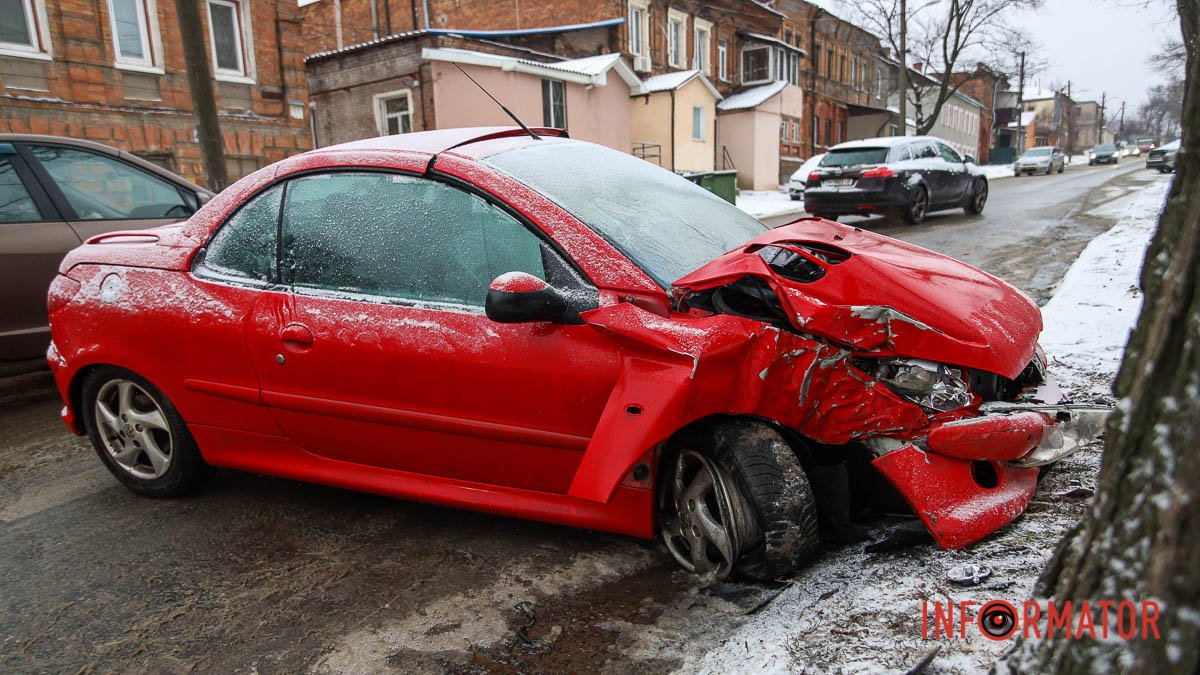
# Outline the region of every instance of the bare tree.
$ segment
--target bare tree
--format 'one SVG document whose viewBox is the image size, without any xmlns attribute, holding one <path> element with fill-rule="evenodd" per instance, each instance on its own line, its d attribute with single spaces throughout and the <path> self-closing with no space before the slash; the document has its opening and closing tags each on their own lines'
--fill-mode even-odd
<svg viewBox="0 0 1200 675">
<path fill-rule="evenodd" d="M 906 21 L 908 55 L 900 60 L 910 65 L 920 64 L 922 76 L 910 78 L 906 99 L 912 108 L 918 135 L 928 133 L 935 123 L 944 105 L 969 78 L 952 78 L 952 74 L 965 63 L 983 63 L 989 71 L 1015 76 L 1015 56 L 1023 51 L 1031 51 L 1031 43 L 1021 32 L 1008 26 L 1007 20 L 1013 13 L 1039 7 L 1043 0 L 930 0 L 909 3 L 908 17 L 901 17 L 899 0 L 845 0 L 855 20 L 866 29 L 880 36 L 894 54 L 901 54 L 901 21 Z"/>
<path fill-rule="evenodd" d="M 1178 155 L 1177 173 L 1153 240 L 1147 252 L 1141 278 L 1145 303 L 1125 353 L 1114 391 L 1122 402 L 1108 426 L 1099 489 L 1082 523 L 1058 547 L 1037 585 L 1036 596 L 1056 603 L 1107 600 L 1152 601 L 1159 603 L 1161 639 L 1103 640 L 1053 638 L 1020 642 L 994 669 L 1003 673 L 1092 673 L 1097 672 L 1200 673 L 1200 537 L 1195 536 L 1200 525 L 1200 42 L 1200 0 L 1176 0 L 1187 56 L 1182 147 Z"/>
</svg>

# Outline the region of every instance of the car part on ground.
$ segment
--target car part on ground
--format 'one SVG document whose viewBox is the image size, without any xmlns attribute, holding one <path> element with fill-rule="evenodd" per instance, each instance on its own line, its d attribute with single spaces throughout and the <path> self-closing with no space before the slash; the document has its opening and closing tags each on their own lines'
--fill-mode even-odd
<svg viewBox="0 0 1200 675">
<path fill-rule="evenodd" d="M 1021 514 L 1040 470 L 1020 465 L 1041 447 L 1019 447 L 1019 434 L 1091 433 L 1095 427 L 1077 424 L 1044 370 L 1039 309 L 1018 290 L 971 266 L 885 236 L 814 218 L 772 230 L 685 179 L 614 150 L 562 138 L 562 131 L 497 129 L 436 131 L 367 140 L 299 155 L 236 183 L 181 225 L 95 236 L 65 258 L 48 294 L 54 336 L 47 357 L 64 401 L 64 422 L 77 433 L 86 431 L 118 479 L 143 493 L 171 495 L 197 484 L 209 465 L 644 537 L 666 534 L 674 556 L 713 577 L 735 570 L 760 578 L 782 575 L 813 549 L 817 521 L 833 540 L 856 538 L 847 501 L 860 494 L 906 503 L 940 545 L 954 549 L 975 542 Z M 168 422 L 171 461 L 161 477 L 140 478 L 154 458 L 128 451 L 88 417 L 121 409 L 99 392 L 114 379 L 141 390 L 134 414 L 158 410 Z M 693 501 L 708 505 L 700 534 L 673 519 Z M 1076 446 L 1065 442 L 1049 449 L 1054 458 Z M 1035 410 L 985 407 L 1035 403 Z"/>
</svg>

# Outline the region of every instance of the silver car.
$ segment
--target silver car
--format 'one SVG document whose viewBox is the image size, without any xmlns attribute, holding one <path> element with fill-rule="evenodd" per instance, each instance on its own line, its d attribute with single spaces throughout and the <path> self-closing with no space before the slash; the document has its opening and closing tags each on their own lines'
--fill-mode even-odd
<svg viewBox="0 0 1200 675">
<path fill-rule="evenodd" d="M 1029 149 L 1017 159 L 1014 169 L 1015 175 L 1019 176 L 1027 174 L 1032 175 L 1040 172 L 1048 175 L 1053 172 L 1063 173 L 1065 166 L 1065 156 L 1060 148 L 1052 146 L 1042 146 Z"/>
</svg>

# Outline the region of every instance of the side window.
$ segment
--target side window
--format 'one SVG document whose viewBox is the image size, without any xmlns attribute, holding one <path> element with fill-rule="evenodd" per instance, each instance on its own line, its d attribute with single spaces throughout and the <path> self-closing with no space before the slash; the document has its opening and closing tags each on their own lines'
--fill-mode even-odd
<svg viewBox="0 0 1200 675">
<path fill-rule="evenodd" d="M 276 247 L 283 187 L 277 186 L 256 196 L 237 211 L 223 224 L 209 242 L 203 262 L 203 268 L 222 276 L 258 281 L 271 281 L 275 280 Z"/>
<path fill-rule="evenodd" d="M 0 156 L 0 223 L 14 223 L 39 221 L 43 219 L 26 188 L 8 158 Z"/>
<path fill-rule="evenodd" d="M 963 162 L 962 158 L 951 148 L 943 144 L 939 143 L 937 147 L 940 154 L 947 162 L 958 164 Z"/>
<path fill-rule="evenodd" d="M 902 148 L 898 156 L 898 161 L 910 161 L 914 159 L 913 151 L 910 145 L 906 147 Z"/>
<path fill-rule="evenodd" d="M 924 159 L 929 158 L 937 158 L 938 156 L 937 152 L 932 144 L 928 143 L 923 143 L 917 146 L 918 154 L 918 158 Z"/>
<path fill-rule="evenodd" d="M 283 281 L 304 287 L 405 299 L 482 306 L 491 280 L 503 273 L 518 270 L 546 279 L 542 241 L 517 220 L 479 197 L 438 182 L 402 175 L 360 172 L 319 174 L 295 179 L 288 186 L 283 222 L 284 244 Z"/>
<path fill-rule="evenodd" d="M 196 210 L 173 184 L 116 159 L 81 149 L 49 145 L 33 145 L 28 148 L 47 172 L 80 220 L 186 218 Z"/>
</svg>

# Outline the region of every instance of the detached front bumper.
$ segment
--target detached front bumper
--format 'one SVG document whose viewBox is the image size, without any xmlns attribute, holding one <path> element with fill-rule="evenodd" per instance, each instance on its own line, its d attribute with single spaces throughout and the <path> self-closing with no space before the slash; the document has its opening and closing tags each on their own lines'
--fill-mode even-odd
<svg viewBox="0 0 1200 675">
<path fill-rule="evenodd" d="M 926 438 L 915 440 L 876 458 L 872 464 L 893 484 L 925 524 L 940 546 L 953 550 L 975 542 L 1015 519 L 1026 507 L 1037 485 L 1038 468 L 1064 458 L 1099 438 L 1110 410 L 1095 406 L 993 403 L 982 405 L 979 416 L 942 424 L 931 430 Z"/>
</svg>

